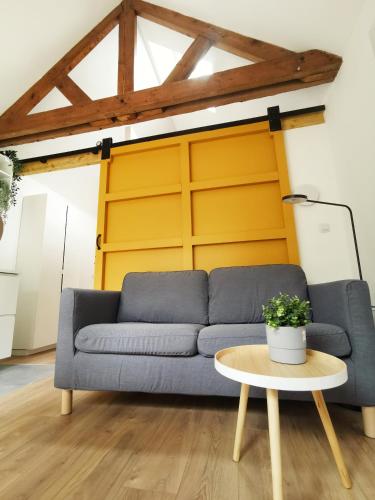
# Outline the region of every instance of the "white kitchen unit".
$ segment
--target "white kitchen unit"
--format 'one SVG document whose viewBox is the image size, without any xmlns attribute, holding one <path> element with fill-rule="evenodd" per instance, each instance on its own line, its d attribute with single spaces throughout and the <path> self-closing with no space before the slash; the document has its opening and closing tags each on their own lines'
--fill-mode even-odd
<svg viewBox="0 0 375 500">
<path fill-rule="evenodd" d="M 11 357 L 14 330 L 15 318 L 17 301 L 18 283 L 18 276 L 14 273 L 0 271 L 0 359 Z"/>
<path fill-rule="evenodd" d="M 20 279 L 13 346 L 13 355 L 26 355 L 53 347 L 57 339 L 58 318 L 61 288 L 67 206 L 60 198 L 48 194 L 38 194 L 23 197 L 16 268 Z"/>
<path fill-rule="evenodd" d="M 62 287 L 89 288 L 93 287 L 96 228 L 96 217 L 68 204 L 68 200 L 52 192 L 28 195 L 23 197 L 18 238 L 16 269 L 19 275 L 19 289 L 13 346 L 13 355 L 27 355 L 54 347 L 57 339 L 59 308 Z"/>
</svg>

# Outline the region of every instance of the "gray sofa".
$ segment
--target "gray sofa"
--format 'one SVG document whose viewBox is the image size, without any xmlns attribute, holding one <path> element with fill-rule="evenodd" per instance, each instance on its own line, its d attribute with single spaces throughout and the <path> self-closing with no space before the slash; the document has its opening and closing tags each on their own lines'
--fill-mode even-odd
<svg viewBox="0 0 375 500">
<path fill-rule="evenodd" d="M 55 377 L 55 387 L 67 390 L 107 390 L 204 395 L 239 396 L 239 384 L 220 375 L 215 371 L 213 357 L 217 351 L 229 346 L 266 343 L 265 329 L 262 318 L 262 304 L 281 291 L 310 299 L 312 309 L 312 321 L 307 327 L 307 346 L 342 358 L 347 363 L 349 379 L 343 386 L 324 392 L 328 401 L 356 405 L 364 407 L 365 422 L 370 435 L 375 424 L 375 330 L 371 311 L 368 287 L 365 281 L 349 280 L 308 286 L 302 268 L 292 265 L 268 265 L 264 266 L 230 267 L 214 269 L 209 275 L 204 271 L 191 271 L 132 273 L 126 274 L 122 292 L 66 289 L 62 293 Z M 309 398 L 309 393 L 281 393 L 280 397 L 295 399 Z M 252 388 L 252 396 L 263 396 L 263 390 Z"/>
</svg>

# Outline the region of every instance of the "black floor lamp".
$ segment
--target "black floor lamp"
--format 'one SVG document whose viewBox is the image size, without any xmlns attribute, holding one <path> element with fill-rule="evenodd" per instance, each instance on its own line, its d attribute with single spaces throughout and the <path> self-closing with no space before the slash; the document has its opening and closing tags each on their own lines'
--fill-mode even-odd
<svg viewBox="0 0 375 500">
<path fill-rule="evenodd" d="M 309 199 L 306 195 L 300 194 L 292 194 L 281 197 L 284 203 L 293 204 L 298 204 L 308 202 L 325 205 L 336 206 L 345 208 L 349 211 L 350 217 L 355 248 L 358 268 L 359 276 L 361 280 L 363 280 L 360 260 L 357 240 L 354 222 L 353 214 L 351 209 L 348 205 L 330 202 L 327 202 Z"/>
</svg>

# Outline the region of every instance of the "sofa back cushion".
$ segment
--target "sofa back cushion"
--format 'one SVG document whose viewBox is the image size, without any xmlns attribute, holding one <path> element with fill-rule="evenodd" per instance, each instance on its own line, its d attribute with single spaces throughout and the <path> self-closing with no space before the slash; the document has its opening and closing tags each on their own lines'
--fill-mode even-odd
<svg viewBox="0 0 375 500">
<path fill-rule="evenodd" d="M 263 322 L 262 306 L 271 298 L 281 292 L 296 295 L 303 299 L 307 299 L 307 286 L 305 274 L 298 265 L 277 265 L 249 266 L 219 268 L 212 270 L 209 277 L 209 324 L 258 323 Z"/>
<path fill-rule="evenodd" d="M 205 327 L 199 331 L 198 342 L 198 353 L 206 357 L 214 357 L 218 351 L 230 347 L 243 345 L 266 344 L 267 342 L 265 325 L 261 323 L 255 324 L 218 324 Z M 336 325 L 319 323 L 310 323 L 306 325 L 307 345 L 308 348 L 318 350 L 334 356 L 341 357 L 349 356 L 351 352 L 351 345 L 347 333 L 340 327 Z"/>
<path fill-rule="evenodd" d="M 192 271 L 156 272 L 144 272 L 128 273 L 124 279 L 120 302 L 118 317 L 118 322 L 179 323 L 208 324 L 208 277 L 205 271 L 196 270 Z"/>
</svg>

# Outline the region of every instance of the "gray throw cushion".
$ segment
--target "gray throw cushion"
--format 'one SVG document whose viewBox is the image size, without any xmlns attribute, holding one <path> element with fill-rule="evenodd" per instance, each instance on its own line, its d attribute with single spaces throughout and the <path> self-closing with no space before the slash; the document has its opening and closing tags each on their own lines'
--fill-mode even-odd
<svg viewBox="0 0 375 500">
<path fill-rule="evenodd" d="M 249 266 L 218 268 L 211 271 L 209 278 L 209 324 L 238 323 L 259 323 L 263 322 L 262 306 L 271 298 L 281 292 L 296 295 L 303 299 L 307 299 L 307 286 L 305 274 L 299 266 L 293 265 L 265 265 L 261 266 Z"/>
<path fill-rule="evenodd" d="M 200 332 L 198 338 L 198 352 L 207 357 L 213 357 L 217 351 L 229 347 L 240 345 L 267 344 L 265 328 L 265 324 L 226 324 L 224 325 L 214 325 L 203 328 Z M 306 326 L 307 347 L 340 357 L 348 356 L 351 352 L 351 346 L 346 332 L 340 327 L 335 325 L 319 323 L 311 323 Z"/>
<path fill-rule="evenodd" d="M 197 337 L 199 331 L 204 325 L 188 324 L 161 324 L 139 323 L 118 323 L 116 324 L 98 324 L 86 326 L 79 331 L 75 340 L 75 347 L 80 351 L 90 353 L 113 354 L 135 354 L 169 356 L 191 356 L 197 354 Z"/>
<path fill-rule="evenodd" d="M 208 324 L 208 277 L 206 271 L 194 271 L 156 272 L 134 273 L 128 273 L 124 280 L 121 296 L 118 317 L 119 322 L 179 323 Z"/>
</svg>

